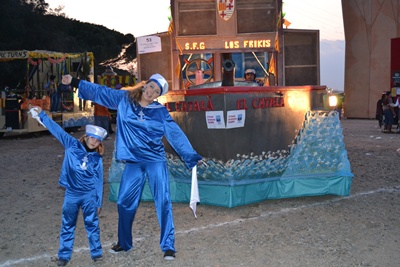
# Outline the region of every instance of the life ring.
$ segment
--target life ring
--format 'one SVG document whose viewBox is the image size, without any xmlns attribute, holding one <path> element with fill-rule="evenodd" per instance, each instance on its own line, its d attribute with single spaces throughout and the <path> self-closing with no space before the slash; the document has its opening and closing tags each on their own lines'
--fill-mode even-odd
<svg viewBox="0 0 400 267">
<path fill-rule="evenodd" d="M 196 59 L 189 61 L 185 59 L 186 60 L 184 60 L 187 65 L 185 71 L 187 83 L 186 86 L 203 84 L 208 82 L 214 77 L 213 72 L 213 68 L 211 65 L 212 60 L 213 62 L 213 57 L 208 60 L 203 59 L 199 58 L 196 58 Z"/>
</svg>

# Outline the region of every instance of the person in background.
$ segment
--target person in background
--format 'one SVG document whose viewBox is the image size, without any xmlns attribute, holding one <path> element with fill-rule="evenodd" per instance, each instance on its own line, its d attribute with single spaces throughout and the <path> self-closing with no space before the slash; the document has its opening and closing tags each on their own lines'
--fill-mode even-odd
<svg viewBox="0 0 400 267">
<path fill-rule="evenodd" d="M 253 69 L 246 69 L 245 72 L 245 76 L 244 74 L 245 81 L 252 82 L 256 82 L 256 71 Z"/>
<path fill-rule="evenodd" d="M 63 83 L 59 83 L 58 88 L 61 92 L 61 111 L 64 112 L 69 112 L 73 111 L 74 106 L 73 95 L 73 90 L 71 86 L 62 84 Z"/>
<path fill-rule="evenodd" d="M 28 84 L 27 86 L 26 84 L 25 91 L 27 93 L 28 97 L 28 99 L 35 99 L 36 97 L 36 90 L 35 86 Z"/>
<path fill-rule="evenodd" d="M 400 97 L 396 96 L 396 101 L 394 105 L 393 104 L 393 108 L 396 108 L 397 106 L 397 129 L 396 133 L 399 134 L 400 134 L 400 118 L 399 120 L 400 116 Z"/>
<path fill-rule="evenodd" d="M 50 112 L 54 113 L 56 112 L 60 112 L 61 91 L 60 89 L 59 91 L 55 80 L 56 76 L 54 75 L 50 75 L 49 80 L 45 86 L 44 85 L 44 89 L 48 92 L 47 93 L 50 97 L 50 103 L 51 109 L 50 107 Z"/>
<path fill-rule="evenodd" d="M 109 109 L 111 115 L 110 118 L 109 130 L 108 133 L 111 134 L 115 133 L 115 131 L 113 129 L 112 124 L 116 121 L 117 111 L 115 110 L 111 110 Z M 115 85 L 114 89 L 119 90 L 123 88 L 123 86 L 122 85 L 118 83 L 119 84 Z"/>
<path fill-rule="evenodd" d="M 260 86 L 264 85 L 260 83 L 256 80 L 256 73 L 255 69 L 246 69 L 245 72 L 244 76 L 245 80 L 245 81 L 253 83 L 257 83 Z"/>
<path fill-rule="evenodd" d="M 394 107 L 393 101 L 391 96 L 391 92 L 389 91 L 387 91 L 384 96 L 383 100 L 382 101 L 382 106 L 384 118 L 384 127 L 383 132 L 386 133 L 393 133 L 392 129 L 393 121 L 394 123 L 394 118 L 396 115 L 393 107 Z"/>
<path fill-rule="evenodd" d="M 65 150 L 64 159 L 59 180 L 59 185 L 65 189 L 64 200 L 62 211 L 62 224 L 60 234 L 60 247 L 58 253 L 58 266 L 66 266 L 72 257 L 75 231 L 79 210 L 82 209 L 85 227 L 89 243 L 91 257 L 95 263 L 102 261 L 102 248 L 100 240 L 99 214 L 102 206 L 103 183 L 104 182 L 102 156 L 105 150 L 102 141 L 107 133 L 105 129 L 94 125 L 87 125 L 85 135 L 78 139 L 75 138 L 66 132 L 55 122 L 39 107 L 36 106 L 31 109 L 30 113 L 32 117 L 40 121 L 60 143 L 64 146 Z"/>
<path fill-rule="evenodd" d="M 108 109 L 108 108 L 93 102 L 94 110 L 94 119 L 95 125 L 102 127 L 102 128 L 107 129 L 108 132 L 109 133 L 111 125 L 111 114 Z M 108 134 L 107 135 L 105 139 L 108 139 Z"/>
<path fill-rule="evenodd" d="M 141 84 L 132 90 L 117 90 L 82 80 L 76 79 L 69 75 L 63 76 L 62 82 L 78 88 L 80 98 L 93 101 L 108 108 L 117 110 L 116 152 L 115 156 L 116 160 L 125 162 L 125 168 L 121 180 L 117 204 L 119 217 L 118 222 L 118 242 L 111 248 L 110 252 L 115 253 L 131 250 L 133 246 L 132 241 L 132 225 L 138 208 L 145 183 L 147 178 L 154 201 L 160 229 L 160 248 L 164 253 L 164 260 L 175 260 L 175 232 L 169 184 L 166 153 L 164 147 L 163 140 L 164 136 L 189 169 L 201 163 L 202 157 L 194 150 L 186 136 L 170 115 L 165 106 L 154 100 L 158 97 L 168 92 L 168 82 L 159 74 L 153 74 L 145 84 Z"/>
<path fill-rule="evenodd" d="M 385 97 L 385 93 L 383 93 L 381 97 L 377 102 L 376 107 L 376 118 L 378 121 L 379 127 L 382 128 L 383 124 L 383 108 L 382 106 L 383 100 Z"/>
</svg>

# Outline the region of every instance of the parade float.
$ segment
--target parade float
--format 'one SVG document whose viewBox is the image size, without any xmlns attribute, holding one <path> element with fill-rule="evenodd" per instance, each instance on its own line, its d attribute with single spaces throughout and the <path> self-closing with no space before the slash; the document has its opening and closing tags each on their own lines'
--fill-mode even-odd
<svg viewBox="0 0 400 267">
<path fill-rule="evenodd" d="M 327 86 L 320 85 L 319 72 L 319 31 L 283 29 L 282 0 L 179 0 L 171 1 L 172 21 L 168 32 L 137 38 L 139 80 L 146 80 L 154 73 L 161 73 L 169 82 L 171 88 L 168 94 L 159 98 L 188 137 L 195 150 L 204 157 L 203 164 L 197 167 L 198 184 L 200 203 L 228 207 L 244 205 L 271 199 L 324 195 L 348 196 L 350 192 L 353 176 L 344 143 L 342 129 L 338 113 L 326 103 L 328 94 Z M 189 202 L 191 190 L 191 173 L 166 141 L 166 146 L 172 201 L 177 202 Z M 113 159 L 109 172 L 110 200 L 117 201 L 119 182 L 125 165 Z M 257 83 L 243 81 L 244 71 L 250 68 L 257 71 Z M 153 200 L 150 191 L 146 186 L 141 200 Z"/>
<path fill-rule="evenodd" d="M 78 98 L 78 94 L 74 92 L 73 88 L 69 88 L 61 89 L 60 95 L 61 99 L 60 104 L 60 108 L 58 112 L 50 113 L 50 97 L 44 87 L 49 80 L 50 76 L 54 75 L 56 84 L 60 83 L 62 75 L 69 73 L 76 77 L 84 77 L 94 82 L 94 58 L 93 53 L 89 52 L 77 53 L 67 53 L 39 50 L 30 51 L 24 50 L 16 51 L 0 51 L 0 64 L 13 64 L 14 61 L 26 61 L 26 72 L 21 74 L 25 82 L 22 89 L 10 87 L 1 91 L 0 114 L 0 136 L 7 134 L 18 134 L 35 133 L 47 130 L 34 119 L 28 116 L 28 112 L 32 106 L 39 106 L 48 113 L 50 117 L 64 128 L 76 129 L 86 125 L 94 121 L 90 105 L 84 101 Z"/>
</svg>

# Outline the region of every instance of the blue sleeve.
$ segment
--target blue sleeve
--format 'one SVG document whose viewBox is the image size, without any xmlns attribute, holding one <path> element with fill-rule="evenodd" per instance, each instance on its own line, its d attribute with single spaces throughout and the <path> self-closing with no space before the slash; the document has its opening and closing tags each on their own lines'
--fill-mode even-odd
<svg viewBox="0 0 400 267">
<path fill-rule="evenodd" d="M 53 136 L 65 147 L 63 148 L 67 148 L 73 145 L 77 140 L 78 139 L 76 139 L 66 132 L 65 132 L 63 128 L 54 121 L 42 110 L 39 114 L 39 116 L 42 122 Z"/>
<path fill-rule="evenodd" d="M 111 109 L 117 109 L 119 103 L 126 95 L 128 91 L 122 90 L 115 90 L 110 88 L 106 86 L 103 86 L 82 80 L 79 82 L 78 91 L 79 92 L 78 96 L 83 99 L 92 101 Z"/>
<path fill-rule="evenodd" d="M 97 202 L 97 207 L 100 208 L 102 207 L 103 191 L 103 183 L 104 179 L 103 168 L 102 160 L 101 158 L 98 165 L 97 174 L 97 178 L 98 178 L 95 186 L 96 188 L 96 193 L 97 199 L 96 204 Z"/>
<path fill-rule="evenodd" d="M 168 113 L 165 123 L 165 134 L 166 138 L 173 148 L 182 159 L 185 163 L 188 168 L 191 169 L 197 165 L 198 161 L 202 159 L 202 158 L 193 148 L 188 139 L 184 133 L 178 125 Z"/>
</svg>

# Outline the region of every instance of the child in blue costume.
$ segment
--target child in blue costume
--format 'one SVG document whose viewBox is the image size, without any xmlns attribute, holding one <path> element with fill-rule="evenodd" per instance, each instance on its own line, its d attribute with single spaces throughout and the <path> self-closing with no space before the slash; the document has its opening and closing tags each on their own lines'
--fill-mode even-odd
<svg viewBox="0 0 400 267">
<path fill-rule="evenodd" d="M 166 153 L 162 139 L 164 135 L 169 143 L 190 169 L 200 163 L 202 158 L 192 147 L 187 137 L 171 117 L 167 109 L 154 99 L 168 92 L 168 82 L 159 74 L 153 74 L 144 86 L 131 90 L 114 90 L 110 88 L 85 81 L 76 79 L 69 75 L 63 76 L 62 82 L 79 88 L 79 97 L 84 99 L 93 101 L 110 109 L 117 110 L 116 160 L 122 161 L 126 163 L 120 186 L 117 204 L 119 216 L 118 225 L 118 243 L 112 247 L 111 252 L 128 251 L 132 249 L 132 226 L 144 186 L 147 178 L 154 199 L 160 230 L 160 246 L 166 260 L 175 260 L 175 233 L 169 187 Z"/>
<path fill-rule="evenodd" d="M 33 107 L 30 112 L 32 116 L 37 119 L 58 139 L 65 149 L 64 159 L 60 176 L 59 183 L 65 190 L 64 202 L 62 209 L 62 224 L 60 234 L 60 246 L 58 254 L 58 266 L 65 266 L 70 260 L 72 255 L 74 242 L 74 232 L 76 225 L 79 209 L 82 208 L 85 228 L 87 233 L 90 247 L 90 253 L 94 262 L 98 262 L 102 260 L 102 248 L 100 240 L 99 215 L 102 205 L 103 183 L 104 179 L 103 172 L 102 154 L 104 153 L 104 147 L 102 141 L 107 134 L 106 130 L 100 127 L 92 125 L 86 125 L 86 134 L 78 140 L 66 132 L 56 123 L 39 107 Z"/>
</svg>

